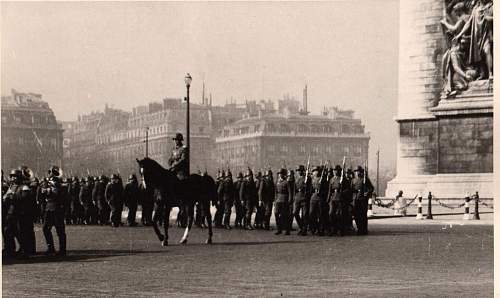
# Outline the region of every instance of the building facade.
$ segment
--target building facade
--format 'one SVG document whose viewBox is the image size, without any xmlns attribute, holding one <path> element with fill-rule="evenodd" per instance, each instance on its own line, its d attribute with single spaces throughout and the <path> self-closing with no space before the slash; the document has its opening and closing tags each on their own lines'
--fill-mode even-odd
<svg viewBox="0 0 500 298">
<path fill-rule="evenodd" d="M 2 136 L 1 141 L 1 157 L 2 167 L 6 172 L 13 168 L 15 168 L 25 165 L 32 169 L 35 174 L 40 176 L 45 175 L 51 165 L 63 166 L 63 132 L 62 125 L 58 123 L 54 114 L 48 103 L 42 100 L 42 95 L 31 93 L 22 93 L 12 90 L 11 96 L 1 96 L 1 116 L 2 120 L 1 129 Z"/>
<path fill-rule="evenodd" d="M 352 113 L 346 113 L 351 117 L 340 116 L 327 110 L 320 115 L 307 115 L 307 113 L 291 113 L 284 109 L 285 113 L 280 112 L 253 117 L 246 118 L 224 127 L 222 135 L 216 138 L 215 162 L 218 168 L 224 169 L 228 167 L 234 171 L 244 171 L 248 166 L 254 170 L 275 169 L 282 167 L 293 168 L 300 164 L 305 165 L 310 158 L 310 165 L 317 165 L 327 162 L 331 164 L 341 164 L 344 157 L 346 158 L 346 166 L 351 168 L 359 165 L 363 165 L 368 158 L 369 134 L 365 132 L 361 120 L 352 118 Z"/>
</svg>

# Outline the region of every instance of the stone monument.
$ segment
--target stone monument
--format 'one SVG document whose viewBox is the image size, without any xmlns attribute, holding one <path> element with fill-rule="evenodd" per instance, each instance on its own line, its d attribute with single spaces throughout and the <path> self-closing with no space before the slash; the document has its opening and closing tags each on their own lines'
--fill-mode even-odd
<svg viewBox="0 0 500 298">
<path fill-rule="evenodd" d="M 431 191 L 437 198 L 463 198 L 468 193 L 478 192 L 482 198 L 493 198 L 493 192 L 493 13 L 493 0 L 400 0 L 400 35 L 398 112 L 396 119 L 399 126 L 399 134 L 396 178 L 389 182 L 385 196 L 394 197 L 400 189 L 411 196 L 417 193 L 424 195 Z"/>
</svg>

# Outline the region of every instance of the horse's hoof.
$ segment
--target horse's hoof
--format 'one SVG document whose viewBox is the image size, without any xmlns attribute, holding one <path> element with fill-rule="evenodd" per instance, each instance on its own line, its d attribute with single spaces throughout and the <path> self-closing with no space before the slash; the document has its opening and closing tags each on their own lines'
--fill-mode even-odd
<svg viewBox="0 0 500 298">
<path fill-rule="evenodd" d="M 206 244 L 212 244 L 212 239 L 210 238 L 211 239 L 207 239 Z"/>
<path fill-rule="evenodd" d="M 162 246 L 166 247 L 167 245 L 168 247 L 168 240 L 163 240 L 162 242 Z"/>
<path fill-rule="evenodd" d="M 183 245 L 187 244 L 187 239 L 182 239 L 180 242 L 180 244 L 184 244 Z"/>
</svg>

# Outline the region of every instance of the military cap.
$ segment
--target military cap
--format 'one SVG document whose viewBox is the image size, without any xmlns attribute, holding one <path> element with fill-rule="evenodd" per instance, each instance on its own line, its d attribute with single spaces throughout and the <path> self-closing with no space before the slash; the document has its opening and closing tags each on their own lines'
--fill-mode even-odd
<svg viewBox="0 0 500 298">
<path fill-rule="evenodd" d="M 175 140 L 178 140 L 183 141 L 183 135 L 180 133 L 176 133 L 175 137 L 171 139 Z"/>
<path fill-rule="evenodd" d="M 243 178 L 243 173 L 241 172 L 239 172 L 237 176 L 237 178 Z"/>
<path fill-rule="evenodd" d="M 226 177 L 232 177 L 232 174 L 230 170 L 228 168 L 227 172 Z"/>
<path fill-rule="evenodd" d="M 320 169 L 320 166 L 315 166 L 312 171 L 315 172 L 313 171 L 318 171 L 319 173 Z"/>
<path fill-rule="evenodd" d="M 260 171 L 258 171 L 256 175 L 257 178 L 261 178 L 262 176 L 262 172 Z"/>
<path fill-rule="evenodd" d="M 119 179 L 118 175 L 116 174 L 112 174 L 111 177 L 111 179 Z"/>
<path fill-rule="evenodd" d="M 299 165 L 297 169 L 295 169 L 299 172 L 301 172 L 306 171 L 306 170 L 304 165 Z"/>
<path fill-rule="evenodd" d="M 333 170 L 336 171 L 341 171 L 342 169 L 343 168 L 339 165 L 336 165 Z"/>
<path fill-rule="evenodd" d="M 363 167 L 361 166 L 357 166 L 356 170 L 355 171 L 355 172 L 359 172 L 363 173 L 364 171 Z"/>
<path fill-rule="evenodd" d="M 18 169 L 14 169 L 10 172 L 9 176 L 12 176 L 21 177 L 22 173 L 22 171 Z"/>
<path fill-rule="evenodd" d="M 287 175 L 287 170 L 285 168 L 281 168 L 278 173 L 282 175 L 286 175 L 285 176 Z"/>
<path fill-rule="evenodd" d="M 101 175 L 100 178 L 101 181 L 104 181 L 106 179 L 105 175 Z"/>
<path fill-rule="evenodd" d="M 53 166 L 49 168 L 48 173 L 49 176 L 60 176 L 60 171 L 59 167 L 55 166 Z"/>
</svg>

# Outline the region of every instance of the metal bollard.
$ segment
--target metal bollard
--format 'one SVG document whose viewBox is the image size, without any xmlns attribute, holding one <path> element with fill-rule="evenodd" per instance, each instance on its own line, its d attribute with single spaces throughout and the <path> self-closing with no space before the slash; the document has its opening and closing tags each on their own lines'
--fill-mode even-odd
<svg viewBox="0 0 500 298">
<path fill-rule="evenodd" d="M 418 199 L 418 203 L 417 207 L 418 206 L 416 219 L 421 220 L 425 219 L 424 218 L 422 212 L 422 196 L 419 196 Z"/>
<path fill-rule="evenodd" d="M 373 212 L 372 207 L 373 201 L 371 196 L 368 200 L 368 206 L 367 217 L 373 217 Z"/>
<path fill-rule="evenodd" d="M 474 197 L 475 201 L 475 210 L 473 218 L 473 220 L 480 220 L 479 211 L 479 199 L 478 192 L 477 190 Z"/>
<path fill-rule="evenodd" d="M 431 203 L 433 197 L 431 193 L 432 192 L 429 192 L 428 197 L 428 209 L 426 219 L 433 219 Z"/>
<path fill-rule="evenodd" d="M 468 195 L 465 199 L 465 203 L 464 205 L 465 207 L 463 219 L 465 220 L 469 220 L 471 219 L 470 214 L 470 208 L 469 204 L 470 198 Z"/>
</svg>

